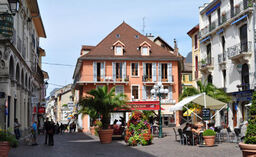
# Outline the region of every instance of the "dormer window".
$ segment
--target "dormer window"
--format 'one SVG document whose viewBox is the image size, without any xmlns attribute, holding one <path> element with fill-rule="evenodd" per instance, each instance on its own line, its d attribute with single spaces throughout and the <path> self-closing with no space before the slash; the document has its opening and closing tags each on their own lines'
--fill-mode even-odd
<svg viewBox="0 0 256 157">
<path fill-rule="evenodd" d="M 148 49 L 150 48 L 146 47 L 142 47 L 142 55 L 148 55 L 149 50 Z"/>
<path fill-rule="evenodd" d="M 123 53 L 122 47 L 120 46 L 116 46 L 116 55 L 122 55 Z"/>
<path fill-rule="evenodd" d="M 150 52 L 149 54 L 151 45 L 149 44 L 145 41 L 140 45 L 141 53 L 141 55 L 144 56 L 149 56 Z"/>
<path fill-rule="evenodd" d="M 114 54 L 120 56 L 124 55 L 123 54 L 125 45 L 120 41 L 119 40 L 113 44 L 114 50 Z"/>
</svg>

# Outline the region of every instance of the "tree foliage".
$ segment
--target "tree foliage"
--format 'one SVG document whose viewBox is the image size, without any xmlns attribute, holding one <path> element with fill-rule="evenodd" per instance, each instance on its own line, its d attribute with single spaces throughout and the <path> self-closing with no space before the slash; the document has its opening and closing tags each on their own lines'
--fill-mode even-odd
<svg viewBox="0 0 256 157">
<path fill-rule="evenodd" d="M 252 99 L 252 104 L 250 108 L 250 117 L 248 123 L 247 131 L 246 133 L 244 142 L 247 144 L 256 144 L 256 90 L 253 94 Z"/>
</svg>

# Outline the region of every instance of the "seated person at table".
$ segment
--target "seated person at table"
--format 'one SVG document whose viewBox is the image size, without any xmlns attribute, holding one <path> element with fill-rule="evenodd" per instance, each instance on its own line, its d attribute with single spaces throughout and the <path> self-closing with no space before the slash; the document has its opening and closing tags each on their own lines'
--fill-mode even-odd
<svg viewBox="0 0 256 157">
<path fill-rule="evenodd" d="M 191 124 L 190 123 L 186 123 L 186 125 L 183 129 L 183 132 L 187 131 L 191 131 Z"/>
</svg>

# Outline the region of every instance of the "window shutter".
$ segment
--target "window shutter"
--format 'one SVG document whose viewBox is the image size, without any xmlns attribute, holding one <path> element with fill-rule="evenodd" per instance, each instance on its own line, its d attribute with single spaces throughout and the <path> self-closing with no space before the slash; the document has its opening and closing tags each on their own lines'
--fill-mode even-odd
<svg viewBox="0 0 256 157">
<path fill-rule="evenodd" d="M 152 63 L 152 76 L 153 74 L 152 78 L 153 82 L 156 82 L 157 78 L 156 80 L 156 63 Z"/>
<path fill-rule="evenodd" d="M 172 63 L 168 63 L 168 69 L 167 73 L 168 77 L 168 82 L 172 82 L 173 81 L 172 78 Z"/>
<path fill-rule="evenodd" d="M 145 74 L 146 76 L 146 65 L 147 64 L 143 63 L 143 78 L 144 76 Z"/>
<path fill-rule="evenodd" d="M 97 63 L 95 62 L 93 62 L 93 81 L 96 82 L 97 80 Z"/>
<path fill-rule="evenodd" d="M 121 63 L 123 64 L 122 69 L 122 81 L 124 81 L 126 77 L 126 62 Z"/>
<path fill-rule="evenodd" d="M 158 81 L 161 82 L 161 79 L 162 75 L 161 71 L 162 67 L 161 69 L 162 65 L 161 63 L 158 63 Z"/>
<path fill-rule="evenodd" d="M 114 83 L 116 80 L 116 63 L 114 62 L 112 62 L 112 66 L 113 78 Z"/>
<path fill-rule="evenodd" d="M 100 76 L 101 74 L 100 78 L 103 79 L 104 79 L 104 62 L 101 62 L 100 66 L 101 64 L 101 69 L 100 74 L 101 72 Z"/>
<path fill-rule="evenodd" d="M 104 82 L 105 81 L 106 73 L 105 75 L 106 71 L 105 73 L 106 69 L 106 62 L 104 62 L 104 66 L 103 75 Z"/>
<path fill-rule="evenodd" d="M 142 86 L 142 99 L 145 100 L 146 100 L 146 86 Z"/>
<path fill-rule="evenodd" d="M 168 94 L 169 100 L 170 100 L 174 99 L 172 97 L 172 86 L 170 86 L 168 87 L 169 93 Z"/>
</svg>

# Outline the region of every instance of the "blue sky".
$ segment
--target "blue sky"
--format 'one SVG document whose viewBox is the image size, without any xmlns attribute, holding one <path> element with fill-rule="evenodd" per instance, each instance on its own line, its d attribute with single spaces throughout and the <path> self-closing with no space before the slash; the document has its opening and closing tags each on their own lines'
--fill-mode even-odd
<svg viewBox="0 0 256 157">
<path fill-rule="evenodd" d="M 95 45 L 98 43 L 114 29 L 124 21 L 137 30 L 142 33 L 143 17 L 145 17 L 145 33 L 151 33 L 156 36 L 160 36 L 172 46 L 173 46 L 173 39 L 176 38 L 180 53 L 185 57 L 191 50 L 191 40 L 187 33 L 192 27 L 198 24 L 199 16 L 199 7 L 205 3 L 209 2 L 209 0 L 154 0 L 77 0 L 73 1 L 67 0 L 38 0 L 41 14 L 46 32 L 47 38 L 40 40 L 41 47 L 46 50 L 46 57 L 43 58 L 43 62 L 52 63 L 75 65 L 80 53 L 81 45 Z M 72 77 L 75 66 L 60 66 L 43 64 L 43 70 L 47 71 L 49 75 L 49 85 L 47 93 L 58 87 L 52 84 L 65 85 L 73 82 Z"/>
</svg>

